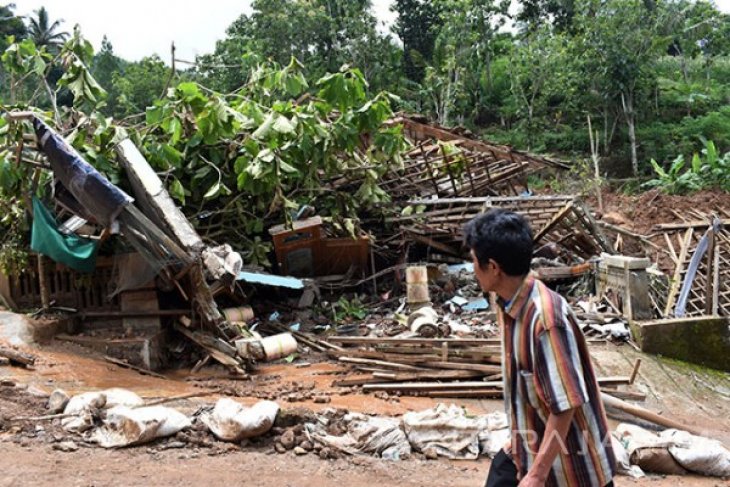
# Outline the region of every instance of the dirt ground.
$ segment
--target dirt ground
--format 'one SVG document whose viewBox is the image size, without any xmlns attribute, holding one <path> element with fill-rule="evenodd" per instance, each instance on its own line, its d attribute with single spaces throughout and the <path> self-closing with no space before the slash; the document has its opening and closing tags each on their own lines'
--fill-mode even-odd
<svg viewBox="0 0 730 487">
<path fill-rule="evenodd" d="M 265 437 L 241 444 L 230 444 L 204 438 L 196 443 L 178 441 L 174 438 L 138 447 L 119 450 L 106 450 L 90 445 L 62 430 L 56 420 L 0 424 L 0 486 L 205 485 L 296 486 L 340 486 L 344 480 L 350 487 L 379 485 L 424 486 L 482 486 L 489 467 L 489 459 L 466 462 L 441 460 L 429 461 L 418 455 L 403 461 L 390 461 L 362 456 L 325 461 L 312 454 L 297 456 L 290 452 L 279 454 L 275 452 L 273 439 Z M 282 408 L 306 408 L 315 410 L 334 407 L 372 414 L 397 415 L 434 406 L 437 401 L 427 398 L 401 397 L 380 398 L 354 390 L 332 388 L 331 382 L 345 372 L 335 363 L 315 363 L 316 357 L 306 357 L 293 364 L 276 364 L 263 367 L 247 381 L 214 379 L 221 371 L 212 367 L 190 378 L 185 371 L 170 371 L 165 379 L 146 376 L 105 362 L 93 352 L 75 345 L 53 341 L 44 345 L 25 348 L 39 357 L 34 371 L 13 367 L 0 367 L 0 418 L 46 414 L 44 395 L 59 387 L 73 393 L 110 387 L 126 387 L 146 398 L 168 397 L 193 392 L 219 391 L 207 397 L 176 401 L 170 405 L 190 414 L 203 404 L 211 404 L 222 395 L 229 395 L 244 403 L 253 403 L 260 397 L 280 398 Z M 636 358 L 643 359 L 637 381 L 630 389 L 647 394 L 647 407 L 706 432 L 730 445 L 730 381 L 728 375 L 643 355 L 627 345 L 601 344 L 591 347 L 599 375 L 629 375 Z M 615 484 L 663 487 L 682 485 L 702 487 L 729 486 L 728 481 L 694 476 L 676 477 L 651 476 L 638 480 L 620 477 Z M 454 400 L 474 414 L 502 410 L 501 400 Z M 79 450 L 67 452 L 58 450 L 68 440 L 74 441 Z M 329 398 L 329 403 L 314 403 L 310 395 Z M 293 391 L 312 391 L 307 394 L 295 392 L 296 402 L 287 402 Z M 620 421 L 611 418 L 612 427 Z"/>
</svg>

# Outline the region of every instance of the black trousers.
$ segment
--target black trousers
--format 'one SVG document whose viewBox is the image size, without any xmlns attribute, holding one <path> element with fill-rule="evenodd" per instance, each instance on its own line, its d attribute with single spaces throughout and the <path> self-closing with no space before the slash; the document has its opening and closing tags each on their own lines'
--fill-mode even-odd
<svg viewBox="0 0 730 487">
<path fill-rule="evenodd" d="M 500 450 L 493 460 L 486 480 L 485 487 L 517 487 L 519 483 L 517 476 L 517 469 L 510 457 L 506 454 L 504 450 Z M 613 487 L 613 482 L 609 482 L 605 487 Z"/>
</svg>

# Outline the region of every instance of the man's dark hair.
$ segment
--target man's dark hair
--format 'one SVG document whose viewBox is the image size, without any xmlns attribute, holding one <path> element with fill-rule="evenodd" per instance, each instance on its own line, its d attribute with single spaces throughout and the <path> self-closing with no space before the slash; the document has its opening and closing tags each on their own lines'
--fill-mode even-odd
<svg viewBox="0 0 730 487">
<path fill-rule="evenodd" d="M 464 243 L 475 254 L 480 266 L 485 266 L 490 259 L 494 260 L 507 275 L 514 276 L 526 275 L 530 270 L 530 266 L 533 250 L 533 236 L 528 222 L 525 217 L 510 211 L 499 209 L 493 209 L 488 212 L 477 216 L 467 223 L 464 229 Z"/>
</svg>

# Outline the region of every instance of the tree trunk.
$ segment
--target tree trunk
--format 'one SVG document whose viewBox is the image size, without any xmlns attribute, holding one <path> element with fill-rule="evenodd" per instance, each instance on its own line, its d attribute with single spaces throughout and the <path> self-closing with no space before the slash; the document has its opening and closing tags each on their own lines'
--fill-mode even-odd
<svg viewBox="0 0 730 487">
<path fill-rule="evenodd" d="M 632 173 L 634 177 L 638 177 L 638 167 L 637 146 L 635 128 L 635 116 L 633 108 L 633 95 L 629 93 L 625 96 L 622 91 L 621 97 L 628 129 L 629 140 L 630 142 L 631 155 Z"/>
<path fill-rule="evenodd" d="M 50 306 L 50 295 L 46 278 L 44 258 L 43 254 L 38 254 L 38 276 L 42 307 L 44 309 L 48 309 Z"/>
</svg>

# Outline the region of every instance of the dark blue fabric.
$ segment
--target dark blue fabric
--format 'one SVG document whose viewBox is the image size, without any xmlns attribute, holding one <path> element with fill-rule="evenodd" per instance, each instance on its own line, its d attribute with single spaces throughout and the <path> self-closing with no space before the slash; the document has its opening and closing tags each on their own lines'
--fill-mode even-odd
<svg viewBox="0 0 730 487">
<path fill-rule="evenodd" d="M 102 225 L 109 226 L 125 206 L 133 201 L 131 197 L 110 182 L 94 168 L 89 164 L 60 136 L 39 119 L 35 117 L 33 124 L 40 148 L 46 156 L 52 168 L 54 175 L 61 183 L 88 212 Z"/>
</svg>

